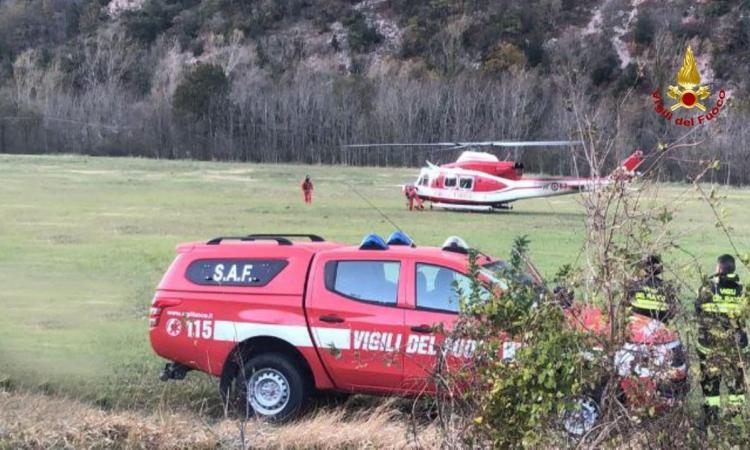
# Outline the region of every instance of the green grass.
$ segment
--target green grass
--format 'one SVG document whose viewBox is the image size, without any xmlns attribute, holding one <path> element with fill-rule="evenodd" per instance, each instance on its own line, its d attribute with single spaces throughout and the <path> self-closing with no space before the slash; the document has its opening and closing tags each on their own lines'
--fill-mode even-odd
<svg viewBox="0 0 750 450">
<path fill-rule="evenodd" d="M 548 276 L 561 265 L 575 262 L 583 240 L 584 214 L 576 196 L 518 202 L 514 211 L 492 214 L 457 213 L 436 211 L 407 212 L 398 185 L 414 179 L 417 170 L 318 166 L 263 165 L 75 157 L 0 156 L 0 365 L 0 381 L 94 399 L 106 405 L 133 405 L 180 397 L 189 388 L 160 386 L 154 379 L 162 362 L 149 350 L 146 312 L 154 289 L 174 255 L 174 246 L 183 241 L 254 232 L 314 232 L 333 240 L 357 243 L 366 232 L 389 234 L 394 228 L 355 193 L 356 188 L 421 245 L 439 245 L 448 235 L 461 235 L 472 245 L 497 256 L 506 255 L 514 237 L 525 234 L 531 238 L 533 258 Z M 684 248 L 700 257 L 707 271 L 715 254 L 730 251 L 725 238 L 716 230 L 710 209 L 694 195 L 680 201 L 681 210 L 674 223 Z M 729 189 L 723 191 L 739 244 L 748 249 L 750 225 L 750 190 Z M 298 185 L 308 172 L 316 184 L 314 205 L 305 206 Z M 688 187 L 675 185 L 662 187 L 658 201 L 674 202 Z M 213 383 L 186 384 L 191 390 L 190 402 L 199 402 L 206 389 L 214 389 Z"/>
</svg>

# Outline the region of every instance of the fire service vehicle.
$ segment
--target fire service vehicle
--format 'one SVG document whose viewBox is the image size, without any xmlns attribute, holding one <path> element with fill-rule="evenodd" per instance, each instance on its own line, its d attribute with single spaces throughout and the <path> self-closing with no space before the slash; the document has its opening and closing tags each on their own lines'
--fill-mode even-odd
<svg viewBox="0 0 750 450">
<path fill-rule="evenodd" d="M 431 372 L 441 347 L 457 358 L 468 358 L 478 343 L 460 339 L 446 346 L 439 329 L 449 329 L 458 316 L 459 304 L 456 285 L 468 288 L 468 249 L 460 238 L 450 238 L 443 247 L 417 247 L 403 232 L 396 232 L 387 240 L 369 234 L 358 247 L 331 242 L 315 235 L 253 234 L 178 245 L 176 257 L 158 286 L 150 311 L 150 342 L 156 354 L 170 361 L 161 373 L 162 380 L 181 379 L 192 369 L 218 376 L 221 392 L 239 411 L 274 420 L 290 419 L 299 413 L 312 392 L 323 391 L 411 396 L 432 391 Z M 686 368 L 678 336 L 659 323 L 650 320 L 635 326 L 618 363 L 624 377 L 635 375 L 660 392 L 685 380 Z M 494 278 L 505 262 L 481 255 L 482 279 L 492 286 L 503 284 Z M 597 309 L 574 309 L 578 322 L 599 330 L 602 314 Z M 515 344 L 507 341 L 498 357 L 513 359 Z"/>
<path fill-rule="evenodd" d="M 505 209 L 511 209 L 511 203 L 520 200 L 580 193 L 609 183 L 614 176 L 632 178 L 644 159 L 641 151 L 635 151 L 608 177 L 532 177 L 524 176 L 524 164 L 514 161 L 502 161 L 494 154 L 480 151 L 468 150 L 462 152 L 455 162 L 439 165 L 426 161 L 427 166 L 421 169 L 417 181 L 412 185 L 420 199 L 431 202 L 429 206 L 449 210 L 474 211 L 489 211 Z M 571 146 L 581 143 L 576 141 L 488 141 L 484 142 L 445 142 L 425 144 L 355 144 L 347 146 L 353 148 L 382 147 L 438 147 L 437 151 L 490 147 L 534 147 Z"/>
</svg>

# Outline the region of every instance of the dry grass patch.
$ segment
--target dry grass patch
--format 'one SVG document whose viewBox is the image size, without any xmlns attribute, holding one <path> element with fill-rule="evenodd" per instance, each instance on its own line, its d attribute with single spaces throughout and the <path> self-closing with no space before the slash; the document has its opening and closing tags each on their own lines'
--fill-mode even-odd
<svg viewBox="0 0 750 450">
<path fill-rule="evenodd" d="M 51 448 L 91 448 L 188 449 L 211 449 L 220 447 L 220 438 L 193 417 L 177 414 L 143 415 L 133 411 L 121 412 L 104 411 L 73 400 L 33 394 L 1 392 L 0 397 L 0 448 L 46 449 Z"/>
<path fill-rule="evenodd" d="M 246 433 L 248 446 L 255 448 L 311 448 L 318 449 L 361 448 L 384 449 L 434 448 L 438 447 L 436 428 L 429 425 L 417 425 L 417 439 L 412 431 L 414 425 L 410 418 L 400 411 L 389 401 L 383 401 L 379 405 L 348 412 L 343 409 L 330 409 L 322 410 L 296 422 L 280 426 L 272 426 L 255 422 L 248 424 Z"/>
<path fill-rule="evenodd" d="M 342 408 L 321 410 L 293 423 L 278 426 L 256 421 L 246 423 L 242 434 L 242 424 L 236 420 L 217 420 L 203 417 L 196 414 L 165 411 L 146 413 L 139 411 L 109 411 L 96 408 L 80 401 L 37 394 L 0 391 L 0 449 L 45 449 L 52 448 L 69 449 L 216 449 L 259 448 L 296 449 L 306 448 L 325 449 L 354 448 L 432 448 L 437 445 L 435 429 L 430 426 L 419 426 L 420 438 L 416 440 L 412 437 L 410 420 L 389 402 L 382 402 L 377 406 L 348 411 Z"/>
</svg>

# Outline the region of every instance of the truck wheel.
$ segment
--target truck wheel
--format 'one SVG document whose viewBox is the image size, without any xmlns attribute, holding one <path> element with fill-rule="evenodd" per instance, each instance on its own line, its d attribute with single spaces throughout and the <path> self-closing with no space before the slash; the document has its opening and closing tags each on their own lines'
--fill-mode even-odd
<svg viewBox="0 0 750 450">
<path fill-rule="evenodd" d="M 238 412 L 244 417 L 254 416 L 273 421 L 288 421 L 299 415 L 302 410 L 309 393 L 308 381 L 293 359 L 283 354 L 275 353 L 269 353 L 256 356 L 247 361 L 234 379 L 235 404 Z"/>
<path fill-rule="evenodd" d="M 581 436 L 587 433 L 596 426 L 600 416 L 600 411 L 598 403 L 591 397 L 587 396 L 583 396 L 574 399 L 570 409 L 566 409 L 563 413 L 563 428 L 570 434 L 576 436 Z"/>
</svg>

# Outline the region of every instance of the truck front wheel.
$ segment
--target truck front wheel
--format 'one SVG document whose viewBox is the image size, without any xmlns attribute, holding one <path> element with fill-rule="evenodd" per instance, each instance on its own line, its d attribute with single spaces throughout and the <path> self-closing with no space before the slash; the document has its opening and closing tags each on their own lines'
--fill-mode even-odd
<svg viewBox="0 0 750 450">
<path fill-rule="evenodd" d="M 292 358 L 280 353 L 268 353 L 255 356 L 250 359 L 241 367 L 234 381 L 234 397 L 232 402 L 243 417 L 249 417 L 253 416 L 273 421 L 286 421 L 297 417 L 301 412 L 309 393 L 308 381 Z"/>
</svg>

